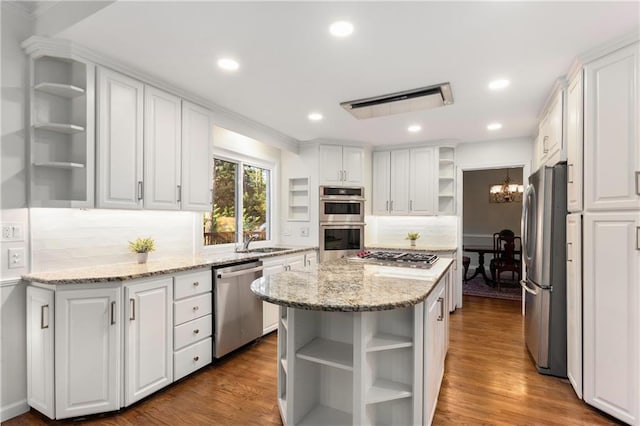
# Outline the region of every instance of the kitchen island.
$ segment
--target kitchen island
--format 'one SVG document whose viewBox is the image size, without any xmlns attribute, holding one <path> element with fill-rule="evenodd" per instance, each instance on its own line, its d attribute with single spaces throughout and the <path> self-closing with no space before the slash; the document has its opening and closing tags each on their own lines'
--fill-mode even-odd
<svg viewBox="0 0 640 426">
<path fill-rule="evenodd" d="M 440 259 L 429 269 L 425 269 L 369 264 L 339 260 L 323 263 L 310 271 L 289 271 L 255 280 L 251 288 L 263 300 L 280 305 L 278 345 L 278 401 L 283 422 L 288 425 L 308 424 L 429 424 L 433 415 L 444 368 L 448 337 L 447 283 L 453 278 L 450 259 Z"/>
</svg>

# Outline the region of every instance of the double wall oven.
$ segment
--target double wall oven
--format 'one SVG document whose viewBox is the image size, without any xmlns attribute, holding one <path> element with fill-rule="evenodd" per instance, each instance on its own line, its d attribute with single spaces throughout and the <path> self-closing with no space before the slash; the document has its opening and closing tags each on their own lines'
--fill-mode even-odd
<svg viewBox="0 0 640 426">
<path fill-rule="evenodd" d="M 319 214 L 320 226 L 320 261 L 351 256 L 364 249 L 364 187 L 340 187 L 320 186 L 320 210 Z"/>
</svg>

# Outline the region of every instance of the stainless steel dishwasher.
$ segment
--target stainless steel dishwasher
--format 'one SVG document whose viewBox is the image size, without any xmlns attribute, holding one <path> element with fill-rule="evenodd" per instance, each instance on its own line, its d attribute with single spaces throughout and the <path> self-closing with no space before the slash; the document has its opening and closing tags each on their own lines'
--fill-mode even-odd
<svg viewBox="0 0 640 426">
<path fill-rule="evenodd" d="M 247 263 L 238 264 L 214 270 L 214 319 L 215 339 L 214 354 L 215 358 L 219 358 L 253 340 L 261 336 L 263 329 L 263 302 L 250 289 L 251 283 L 262 276 L 263 265 L 261 261 L 252 261 Z"/>
</svg>

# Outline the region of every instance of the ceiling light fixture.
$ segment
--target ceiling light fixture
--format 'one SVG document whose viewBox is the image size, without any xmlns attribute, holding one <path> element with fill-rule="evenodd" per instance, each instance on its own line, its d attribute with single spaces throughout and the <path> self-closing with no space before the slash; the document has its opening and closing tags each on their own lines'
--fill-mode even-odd
<svg viewBox="0 0 640 426">
<path fill-rule="evenodd" d="M 224 70 L 229 71 L 235 71 L 239 69 L 239 63 L 236 61 L 232 59 L 228 58 L 222 58 L 217 61 L 217 63 L 218 67 Z"/>
<path fill-rule="evenodd" d="M 319 113 L 315 112 L 308 114 L 308 119 L 312 121 L 319 121 L 323 119 L 323 115 Z"/>
<path fill-rule="evenodd" d="M 336 37 L 343 38 L 348 36 L 352 34 L 354 30 L 354 27 L 352 23 L 345 21 L 338 21 L 330 24 L 329 30 L 332 35 Z"/>
<path fill-rule="evenodd" d="M 500 90 L 504 89 L 510 85 L 510 81 L 506 79 L 499 79 L 497 80 L 491 81 L 488 86 L 490 90 Z"/>
<path fill-rule="evenodd" d="M 423 128 L 419 125 L 415 124 L 416 125 L 410 125 L 407 129 L 408 131 L 412 133 L 416 133 L 420 131 Z"/>
<path fill-rule="evenodd" d="M 507 176 L 502 184 L 493 185 L 490 187 L 489 200 L 490 203 L 501 203 L 522 202 L 523 190 L 524 189 L 522 184 L 512 183 L 509 175 L 509 171 L 507 168 Z"/>
<path fill-rule="evenodd" d="M 498 130 L 502 128 L 502 125 L 503 124 L 495 122 L 497 123 L 492 123 L 488 125 L 487 124 L 487 129 L 491 131 Z"/>
</svg>

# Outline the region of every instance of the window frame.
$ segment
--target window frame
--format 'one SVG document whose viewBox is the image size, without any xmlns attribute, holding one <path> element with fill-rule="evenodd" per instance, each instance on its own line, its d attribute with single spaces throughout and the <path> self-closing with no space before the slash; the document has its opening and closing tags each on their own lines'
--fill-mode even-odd
<svg viewBox="0 0 640 426">
<path fill-rule="evenodd" d="M 277 163 L 275 162 L 256 158 L 221 149 L 214 149 L 212 155 L 212 163 L 217 159 L 230 162 L 237 164 L 235 192 L 236 206 L 236 241 L 231 243 L 212 245 L 205 245 L 204 242 L 202 226 L 202 214 L 199 215 L 196 224 L 196 237 L 199 242 L 199 248 L 201 253 L 221 251 L 226 251 L 236 248 L 238 244 L 242 244 L 243 228 L 243 222 L 242 213 L 244 205 L 243 195 L 244 179 L 244 165 L 251 166 L 269 170 L 269 181 L 267 184 L 267 216 L 266 221 L 268 225 L 268 239 L 260 241 L 253 241 L 252 245 L 257 246 L 274 244 L 273 240 L 275 232 L 274 227 L 274 220 L 275 194 L 277 170 Z M 213 169 L 215 173 L 215 167 Z"/>
</svg>

